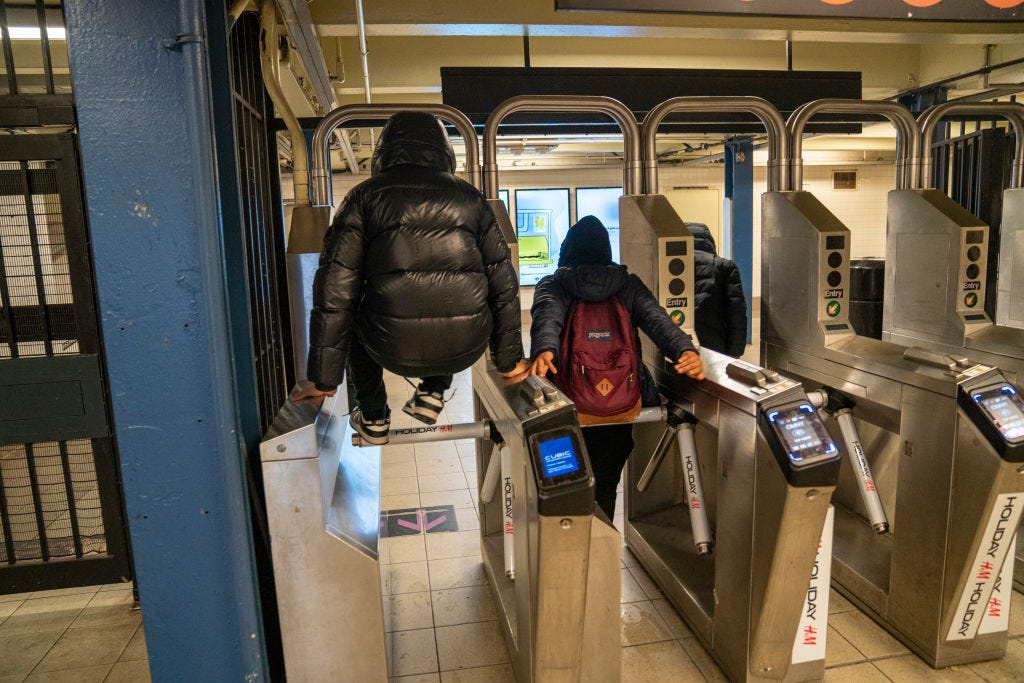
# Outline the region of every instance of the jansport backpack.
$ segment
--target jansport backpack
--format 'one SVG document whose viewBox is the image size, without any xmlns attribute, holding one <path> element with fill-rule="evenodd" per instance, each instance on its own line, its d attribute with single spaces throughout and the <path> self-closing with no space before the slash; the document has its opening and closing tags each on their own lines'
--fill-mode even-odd
<svg viewBox="0 0 1024 683">
<path fill-rule="evenodd" d="M 560 341 L 559 371 L 553 375 L 554 383 L 575 403 L 581 425 L 632 421 L 639 414 L 641 403 L 635 331 L 628 311 L 616 295 L 600 302 L 576 301 L 569 313 Z"/>
</svg>

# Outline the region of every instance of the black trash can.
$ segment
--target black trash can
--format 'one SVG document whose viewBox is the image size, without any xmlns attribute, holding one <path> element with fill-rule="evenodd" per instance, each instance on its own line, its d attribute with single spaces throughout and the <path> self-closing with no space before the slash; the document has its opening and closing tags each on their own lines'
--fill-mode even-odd
<svg viewBox="0 0 1024 683">
<path fill-rule="evenodd" d="M 852 325 L 857 334 L 881 340 L 884 294 L 885 272 L 885 259 L 880 257 L 867 257 L 858 259 L 852 259 L 850 265 L 850 306 L 849 317 Z"/>
</svg>

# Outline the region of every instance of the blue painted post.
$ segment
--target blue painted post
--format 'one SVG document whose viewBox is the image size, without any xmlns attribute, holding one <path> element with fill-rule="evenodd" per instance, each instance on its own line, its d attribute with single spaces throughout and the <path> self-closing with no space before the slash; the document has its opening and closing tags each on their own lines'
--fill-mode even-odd
<svg viewBox="0 0 1024 683">
<path fill-rule="evenodd" d="M 747 342 L 751 343 L 752 302 L 753 298 L 753 196 L 753 145 L 749 139 L 738 139 L 725 144 L 725 197 L 731 200 L 732 208 L 732 259 L 736 262 L 740 272 L 747 304 Z"/>
<path fill-rule="evenodd" d="M 152 676 L 154 680 L 219 681 L 266 680 L 267 672 L 244 474 L 245 452 L 239 428 L 240 402 L 231 351 L 233 327 L 228 316 L 221 202 L 238 201 L 237 196 L 221 195 L 214 136 L 233 136 L 233 130 L 215 126 L 210 91 L 229 84 L 209 81 L 210 49 L 224 50 L 225 12 L 223 1 L 138 2 L 134 0 L 67 0 L 65 8 L 99 302 L 124 488 Z"/>
</svg>

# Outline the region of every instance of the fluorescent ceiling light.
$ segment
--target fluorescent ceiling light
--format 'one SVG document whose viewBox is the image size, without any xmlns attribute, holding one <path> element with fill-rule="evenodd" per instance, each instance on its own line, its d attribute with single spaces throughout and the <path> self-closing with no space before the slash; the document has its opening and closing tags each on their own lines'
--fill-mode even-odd
<svg viewBox="0 0 1024 683">
<path fill-rule="evenodd" d="M 18 26 L 9 26 L 7 29 L 9 35 L 12 40 L 40 40 L 40 30 L 38 27 Z M 47 26 L 47 36 L 49 40 L 66 40 L 65 27 L 53 27 Z"/>
</svg>

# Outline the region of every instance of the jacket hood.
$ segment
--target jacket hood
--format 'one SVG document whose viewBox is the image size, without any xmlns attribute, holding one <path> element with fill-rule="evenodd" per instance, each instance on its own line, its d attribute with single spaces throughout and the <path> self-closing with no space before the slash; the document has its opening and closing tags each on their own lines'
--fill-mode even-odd
<svg viewBox="0 0 1024 683">
<path fill-rule="evenodd" d="M 372 160 L 372 175 L 399 165 L 414 165 L 446 172 L 454 172 L 456 165 L 455 154 L 443 126 L 433 115 L 423 112 L 400 112 L 391 116 L 381 133 Z"/>
<path fill-rule="evenodd" d="M 569 229 L 561 245 L 558 267 L 573 266 L 594 265 L 603 266 L 613 264 L 610 240 L 607 230 L 598 218 L 588 215 L 581 219 Z"/>
<path fill-rule="evenodd" d="M 602 301 L 620 292 L 625 286 L 629 277 L 626 267 L 612 263 L 608 265 L 587 265 L 560 267 L 553 276 L 556 282 L 571 295 L 575 298 L 593 302 Z"/>
<path fill-rule="evenodd" d="M 707 225 L 702 223 L 691 223 L 689 221 L 686 225 L 694 237 L 694 247 L 695 251 L 702 251 L 713 255 L 717 255 L 716 245 L 713 237 Z"/>
</svg>

